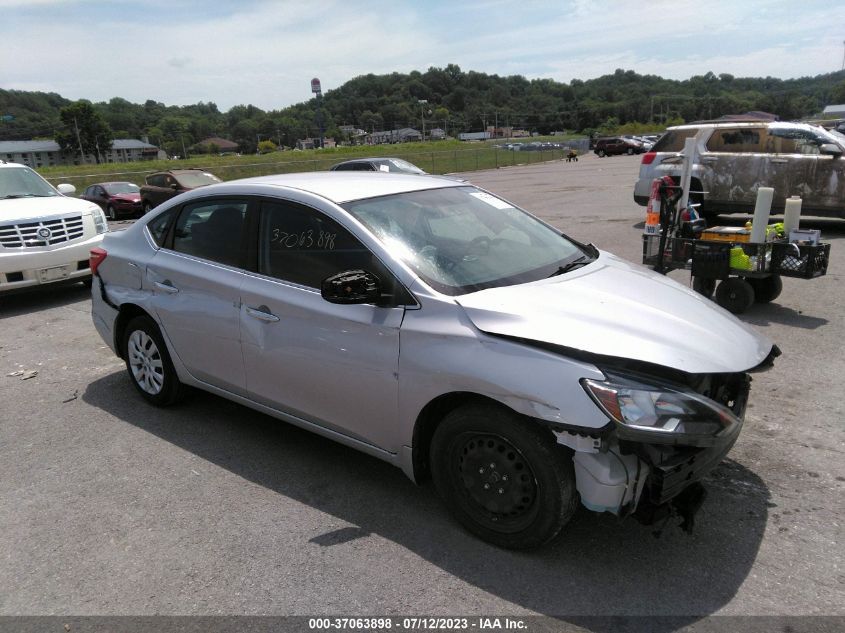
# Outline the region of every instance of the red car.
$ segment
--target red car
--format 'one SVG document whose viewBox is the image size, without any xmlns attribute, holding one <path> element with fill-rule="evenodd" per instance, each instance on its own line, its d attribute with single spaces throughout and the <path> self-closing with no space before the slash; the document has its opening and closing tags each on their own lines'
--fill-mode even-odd
<svg viewBox="0 0 845 633">
<path fill-rule="evenodd" d="M 88 187 L 80 197 L 81 198 L 97 204 L 103 209 L 110 220 L 116 220 L 121 215 L 140 215 L 142 210 L 140 188 L 135 184 L 128 182 L 106 182 L 94 184 Z"/>
<path fill-rule="evenodd" d="M 222 182 L 218 177 L 202 169 L 193 168 L 189 169 L 177 169 L 158 172 L 146 176 L 145 183 L 141 188 L 141 195 L 144 215 L 160 204 L 179 194 L 193 189 L 211 184 Z"/>
</svg>

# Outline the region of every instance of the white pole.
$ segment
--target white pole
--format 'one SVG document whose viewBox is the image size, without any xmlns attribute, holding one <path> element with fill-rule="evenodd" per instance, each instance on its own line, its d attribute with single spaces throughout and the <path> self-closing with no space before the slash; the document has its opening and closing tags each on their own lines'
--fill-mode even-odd
<svg viewBox="0 0 845 633">
<path fill-rule="evenodd" d="M 685 139 L 683 152 L 682 153 L 683 159 L 680 180 L 680 185 L 682 189 L 682 196 L 680 200 L 678 208 L 682 210 L 688 208 L 689 194 L 692 172 L 697 159 L 697 149 L 695 137 L 690 137 Z"/>
</svg>

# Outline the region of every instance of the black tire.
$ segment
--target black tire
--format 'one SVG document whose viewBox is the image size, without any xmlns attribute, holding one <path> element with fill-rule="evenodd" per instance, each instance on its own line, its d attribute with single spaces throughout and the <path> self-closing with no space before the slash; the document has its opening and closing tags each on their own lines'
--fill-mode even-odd
<svg viewBox="0 0 845 633">
<path fill-rule="evenodd" d="M 694 291 L 709 299 L 712 298 L 716 285 L 716 279 L 710 278 L 694 277 L 692 287 Z"/>
<path fill-rule="evenodd" d="M 597 151 L 597 153 L 599 157 L 605 157 L 606 155 L 606 154 L 605 150 L 601 149 Z"/>
<path fill-rule="evenodd" d="M 130 380 L 137 390 L 147 401 L 156 406 L 168 406 L 178 401 L 184 395 L 184 388 L 177 375 L 168 352 L 157 325 L 150 317 L 144 315 L 133 318 L 128 324 L 123 334 L 122 350 Z"/>
<path fill-rule="evenodd" d="M 108 206 L 107 204 L 106 214 L 109 220 L 116 221 L 118 218 L 115 208 L 110 203 Z"/>
<path fill-rule="evenodd" d="M 722 281 L 717 287 L 715 295 L 716 302 L 721 306 L 732 313 L 737 314 L 743 313 L 746 310 L 754 303 L 754 289 L 744 278 L 734 277 Z"/>
<path fill-rule="evenodd" d="M 511 549 L 524 549 L 539 546 L 553 539 L 570 519 L 579 505 L 571 451 L 555 443 L 554 439 L 537 425 L 501 407 L 490 404 L 471 404 L 458 408 L 447 415 L 436 429 L 431 443 L 430 464 L 435 487 L 449 510 L 464 527 L 482 539 L 500 547 Z"/>
<path fill-rule="evenodd" d="M 758 303 L 767 303 L 772 301 L 778 297 L 781 293 L 783 288 L 783 283 L 780 275 L 772 275 L 767 277 L 761 278 L 747 279 L 754 291 L 755 301 Z"/>
<path fill-rule="evenodd" d="M 629 155 L 633 155 L 634 153 L 634 149 L 632 148 L 628 148 L 627 150 L 627 154 Z"/>
</svg>

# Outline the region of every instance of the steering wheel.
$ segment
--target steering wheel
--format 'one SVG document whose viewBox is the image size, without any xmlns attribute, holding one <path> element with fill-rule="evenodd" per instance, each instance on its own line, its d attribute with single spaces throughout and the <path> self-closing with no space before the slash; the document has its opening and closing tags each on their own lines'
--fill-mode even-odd
<svg viewBox="0 0 845 633">
<path fill-rule="evenodd" d="M 482 235 L 474 238 L 469 244 L 467 248 L 467 255 L 488 255 L 492 241 L 489 237 Z"/>
</svg>

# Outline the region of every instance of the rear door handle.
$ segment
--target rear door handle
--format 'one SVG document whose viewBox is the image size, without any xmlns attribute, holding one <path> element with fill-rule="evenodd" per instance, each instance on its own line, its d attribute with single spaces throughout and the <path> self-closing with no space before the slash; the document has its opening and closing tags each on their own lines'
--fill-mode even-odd
<svg viewBox="0 0 845 633">
<path fill-rule="evenodd" d="M 788 162 L 788 160 L 784 158 L 773 158 L 769 160 L 771 161 L 769 162 L 774 163 L 784 164 Z"/>
<path fill-rule="evenodd" d="M 269 307 L 262 305 L 257 308 L 246 306 L 246 313 L 252 317 L 267 322 L 277 322 L 281 319 L 279 317 L 271 313 Z"/>
<path fill-rule="evenodd" d="M 179 289 L 173 286 L 169 280 L 165 280 L 164 282 L 154 282 L 154 286 L 158 289 L 166 293 L 171 294 L 179 293 Z"/>
</svg>

